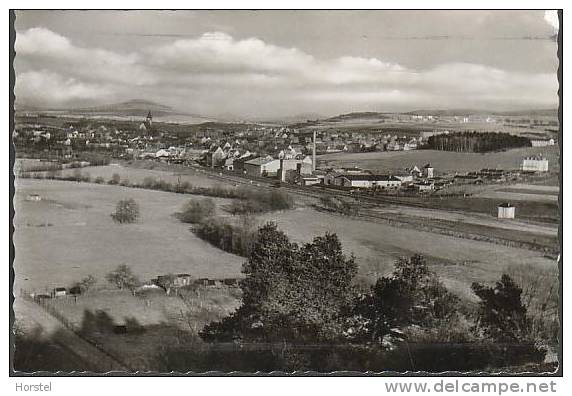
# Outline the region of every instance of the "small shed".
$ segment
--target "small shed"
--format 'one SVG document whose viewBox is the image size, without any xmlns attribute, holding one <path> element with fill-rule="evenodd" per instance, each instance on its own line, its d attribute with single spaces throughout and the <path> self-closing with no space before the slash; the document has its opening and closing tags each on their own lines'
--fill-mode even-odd
<svg viewBox="0 0 572 396">
<path fill-rule="evenodd" d="M 514 219 L 515 217 L 515 208 L 512 204 L 508 203 L 503 203 L 499 205 L 498 206 L 498 218 L 507 219 Z"/>
<path fill-rule="evenodd" d="M 209 279 L 207 278 L 200 278 L 195 281 L 195 284 L 202 286 L 207 286 L 208 284 Z"/>
<path fill-rule="evenodd" d="M 190 285 L 192 282 L 192 277 L 190 274 L 182 273 L 181 274 L 177 274 L 174 280 L 174 286 L 177 287 L 181 287 Z"/>
<path fill-rule="evenodd" d="M 41 201 L 41 196 L 39 194 L 35 194 L 31 193 L 33 194 L 28 194 L 26 198 L 27 201 Z"/>
<path fill-rule="evenodd" d="M 223 281 L 224 285 L 228 286 L 232 286 L 234 287 L 239 286 L 239 280 L 236 278 L 224 278 Z"/>
<path fill-rule="evenodd" d="M 67 292 L 67 289 L 64 287 L 58 287 L 53 289 L 53 296 L 55 297 L 59 297 L 66 296 Z"/>
</svg>

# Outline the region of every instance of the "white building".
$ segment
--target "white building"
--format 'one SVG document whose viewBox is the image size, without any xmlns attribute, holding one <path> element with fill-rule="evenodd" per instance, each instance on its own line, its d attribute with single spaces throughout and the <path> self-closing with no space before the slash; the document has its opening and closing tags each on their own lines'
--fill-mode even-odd
<svg viewBox="0 0 572 396">
<path fill-rule="evenodd" d="M 362 188 L 396 189 L 400 187 L 402 183 L 401 180 L 396 177 L 387 175 L 379 175 L 363 174 L 359 175 L 355 174 L 352 175 L 348 174 L 336 176 L 334 183 L 339 186 L 345 187 Z"/>
<path fill-rule="evenodd" d="M 515 217 L 515 207 L 509 203 L 503 203 L 498 206 L 498 218 L 509 219 L 514 219 Z"/>
<path fill-rule="evenodd" d="M 527 157 L 522 160 L 521 167 L 521 171 L 542 172 L 548 172 L 548 160 L 540 156 L 530 156 L 532 157 Z"/>
<path fill-rule="evenodd" d="M 531 142 L 532 147 L 540 147 L 553 146 L 555 143 L 554 139 L 532 139 Z"/>
</svg>

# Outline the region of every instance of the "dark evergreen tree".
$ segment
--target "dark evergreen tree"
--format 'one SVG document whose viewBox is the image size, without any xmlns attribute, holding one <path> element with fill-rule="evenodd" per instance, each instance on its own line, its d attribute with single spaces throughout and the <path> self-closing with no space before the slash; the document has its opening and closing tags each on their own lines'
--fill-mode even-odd
<svg viewBox="0 0 572 396">
<path fill-rule="evenodd" d="M 400 329 L 412 325 L 418 325 L 426 327 L 433 326 L 436 321 L 446 319 L 455 312 L 458 299 L 445 288 L 434 273 L 430 271 L 424 258 L 418 254 L 408 259 L 402 258 L 396 262 L 394 271 L 391 277 L 383 277 L 379 279 L 368 294 L 362 296 L 355 309 L 357 317 L 361 319 L 357 324 L 354 336 L 358 339 L 375 342 L 381 342 L 386 335 L 398 335 Z"/>
<path fill-rule="evenodd" d="M 488 287 L 478 283 L 473 283 L 472 288 L 473 292 L 481 299 L 478 315 L 478 324 L 477 328 L 483 335 L 492 339 L 498 342 L 505 342 L 509 343 L 522 342 L 529 338 L 530 330 L 530 321 L 527 315 L 527 311 L 521 300 L 522 289 L 506 274 L 503 274 L 499 282 L 497 281 L 494 287 Z"/>
</svg>

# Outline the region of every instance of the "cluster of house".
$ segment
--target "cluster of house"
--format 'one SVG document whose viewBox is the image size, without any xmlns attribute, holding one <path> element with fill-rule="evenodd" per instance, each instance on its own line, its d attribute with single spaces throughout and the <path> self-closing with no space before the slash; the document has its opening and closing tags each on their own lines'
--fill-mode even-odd
<svg viewBox="0 0 572 396">
<path fill-rule="evenodd" d="M 394 190 L 403 187 L 409 187 L 417 190 L 421 192 L 431 191 L 439 187 L 434 174 L 434 168 L 429 164 L 427 164 L 420 169 L 416 166 L 391 174 L 377 174 L 368 170 L 364 170 L 359 168 L 343 168 L 327 169 L 323 174 L 323 185 L 354 188 L 369 188 L 383 190 Z"/>
<path fill-rule="evenodd" d="M 166 284 L 170 284 L 174 288 L 179 288 L 193 285 L 207 287 L 223 287 L 221 286 L 235 287 L 239 286 L 239 278 L 193 278 L 190 274 L 184 273 L 180 273 L 178 274 L 161 275 L 154 279 L 152 281 L 151 285 L 157 286 L 163 288 Z"/>
<path fill-rule="evenodd" d="M 193 285 L 204 287 L 211 287 L 215 288 L 220 287 L 239 287 L 239 278 L 193 278 L 190 274 L 182 273 L 171 275 L 161 275 L 136 289 L 140 291 L 163 288 L 164 290 L 166 284 L 170 284 L 170 287 L 175 289 Z M 74 286 L 69 288 L 63 287 L 59 287 L 53 288 L 49 294 L 31 294 L 32 298 L 40 299 L 45 298 L 52 298 L 63 297 L 69 295 L 79 295 L 83 293 L 79 286 Z"/>
</svg>

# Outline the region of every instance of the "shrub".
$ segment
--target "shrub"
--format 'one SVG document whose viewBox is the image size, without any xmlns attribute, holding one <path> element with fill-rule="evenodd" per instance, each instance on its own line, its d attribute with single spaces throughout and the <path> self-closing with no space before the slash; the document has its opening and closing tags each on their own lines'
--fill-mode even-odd
<svg viewBox="0 0 572 396">
<path fill-rule="evenodd" d="M 414 325 L 425 327 L 435 327 L 442 320 L 449 320 L 457 310 L 459 299 L 448 291 L 442 284 L 436 274 L 429 270 L 425 259 L 418 254 L 408 259 L 403 258 L 398 260 L 395 265 L 395 269 L 391 277 L 383 277 L 378 280 L 369 293 L 362 295 L 355 308 L 355 322 L 353 326 L 352 336 L 358 340 L 382 343 L 386 336 L 400 338 L 402 334 L 401 329 Z"/>
<path fill-rule="evenodd" d="M 108 184 L 113 185 L 118 185 L 121 179 L 120 175 L 116 173 L 115 172 L 112 176 L 112 177 L 108 182 Z"/>
<path fill-rule="evenodd" d="M 134 199 L 126 199 L 118 202 L 115 213 L 112 213 L 111 216 L 115 222 L 122 223 L 132 223 L 136 222 L 139 217 L 139 206 Z"/>
<path fill-rule="evenodd" d="M 523 304 L 526 308 L 531 321 L 531 331 L 534 338 L 553 344 L 558 343 L 558 339 L 560 326 L 559 319 L 559 272 L 557 267 L 549 268 L 540 268 L 531 264 L 527 265 L 516 265 L 508 267 L 506 272 L 522 289 L 521 299 Z"/>
<path fill-rule="evenodd" d="M 105 183 L 105 179 L 101 176 L 99 176 L 95 178 L 94 181 L 97 184 L 101 184 Z"/>
<path fill-rule="evenodd" d="M 241 216 L 241 222 L 238 226 L 230 223 L 222 219 L 218 219 L 210 217 L 205 217 L 201 222 L 196 224 L 193 231 L 198 237 L 208 242 L 222 250 L 239 255 L 244 257 L 248 257 L 253 243 L 256 239 L 256 233 L 253 229 L 253 224 L 252 219 L 247 216 Z"/>
<path fill-rule="evenodd" d="M 197 223 L 201 222 L 205 218 L 214 215 L 215 210 L 215 206 L 214 202 L 210 199 L 204 199 L 200 201 L 194 200 L 188 201 L 183 208 L 182 212 L 178 214 L 179 219 L 183 222 L 190 223 Z"/>
<path fill-rule="evenodd" d="M 485 286 L 476 282 L 472 284 L 472 290 L 481 300 L 479 305 L 478 320 L 478 326 L 477 330 L 485 336 L 497 342 L 521 342 L 527 340 L 530 334 L 530 321 L 527 315 L 527 309 L 522 303 L 521 299 L 522 289 L 507 274 L 503 274 L 500 280 L 492 287 Z"/>
</svg>

